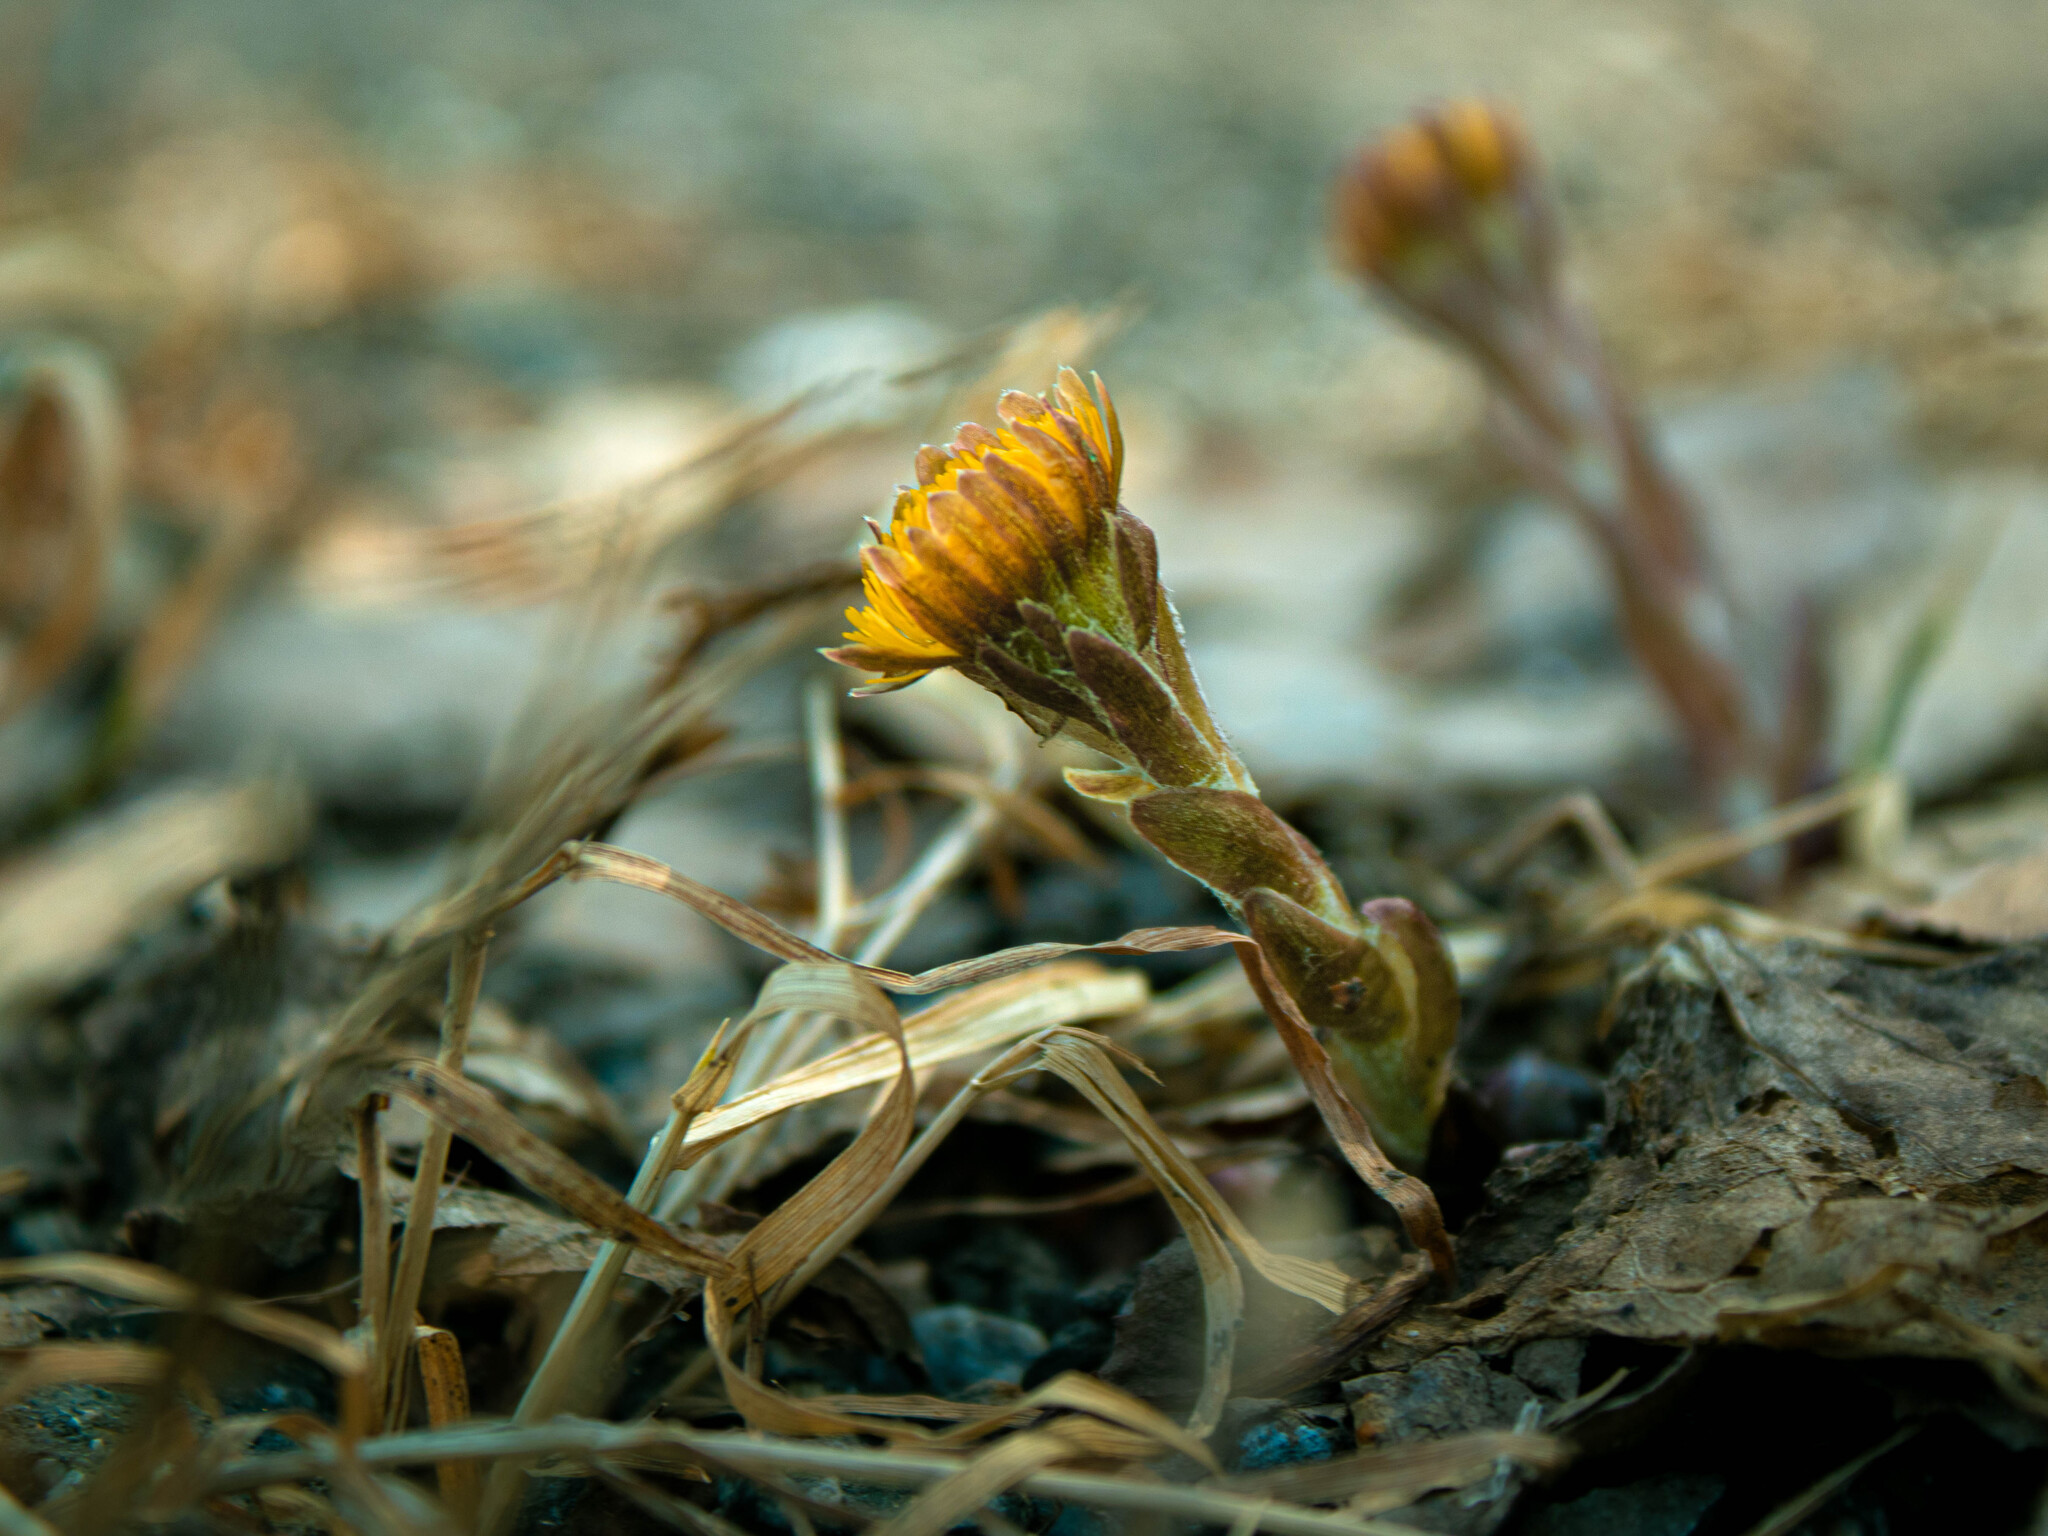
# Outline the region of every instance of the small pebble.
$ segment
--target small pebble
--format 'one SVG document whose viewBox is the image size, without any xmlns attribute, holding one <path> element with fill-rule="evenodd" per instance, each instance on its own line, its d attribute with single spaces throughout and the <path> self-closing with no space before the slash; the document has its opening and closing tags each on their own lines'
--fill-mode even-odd
<svg viewBox="0 0 2048 1536">
<path fill-rule="evenodd" d="M 957 1394 L 983 1382 L 998 1381 L 1019 1384 L 1026 1367 L 1047 1349 L 1046 1336 L 1033 1325 L 963 1305 L 954 1304 L 930 1308 L 916 1315 L 912 1325 L 934 1388 L 943 1395 Z"/>
<path fill-rule="evenodd" d="M 1239 1446 L 1238 1470 L 1246 1472 L 1279 1466 L 1326 1459 L 1349 1446 L 1352 1438 L 1346 1425 L 1336 1422 L 1322 1423 L 1288 1412 L 1255 1426 L 1242 1437 Z"/>
</svg>

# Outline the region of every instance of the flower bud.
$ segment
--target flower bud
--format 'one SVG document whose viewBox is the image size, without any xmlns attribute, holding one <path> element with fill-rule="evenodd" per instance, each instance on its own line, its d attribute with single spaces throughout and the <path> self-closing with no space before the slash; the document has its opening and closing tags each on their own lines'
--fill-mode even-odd
<svg viewBox="0 0 2048 1536">
<path fill-rule="evenodd" d="M 1515 120 L 1502 109 L 1476 101 L 1460 101 L 1419 118 L 1361 152 L 1337 181 L 1335 225 L 1339 253 L 1347 265 L 1411 308 L 1454 330 L 1469 322 L 1484 290 L 1517 291 L 1551 281 L 1557 244 L 1554 222 L 1530 146 Z"/>
</svg>

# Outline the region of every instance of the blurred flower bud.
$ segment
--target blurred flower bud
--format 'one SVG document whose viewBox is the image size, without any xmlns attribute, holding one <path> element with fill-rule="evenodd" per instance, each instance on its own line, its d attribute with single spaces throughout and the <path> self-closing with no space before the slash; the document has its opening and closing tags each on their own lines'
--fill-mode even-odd
<svg viewBox="0 0 2048 1536">
<path fill-rule="evenodd" d="M 1527 138 L 1508 112 L 1485 103 L 1463 100 L 1420 118 L 1359 153 L 1337 184 L 1335 221 L 1338 247 L 1347 265 L 1409 307 L 1457 330 L 1481 318 L 1469 312 L 1487 293 L 1514 294 L 1551 281 L 1557 243 L 1553 216 Z"/>
</svg>

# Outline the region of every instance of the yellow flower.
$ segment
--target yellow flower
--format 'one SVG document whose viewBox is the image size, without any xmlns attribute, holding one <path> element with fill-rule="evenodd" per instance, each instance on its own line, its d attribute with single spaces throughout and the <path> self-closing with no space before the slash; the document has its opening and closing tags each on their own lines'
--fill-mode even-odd
<svg viewBox="0 0 2048 1536">
<path fill-rule="evenodd" d="M 1114 546 L 1123 446 L 1115 410 L 1098 377 L 1092 394 L 1071 369 L 1063 369 L 1052 400 L 1013 391 L 1001 396 L 996 430 L 966 423 L 948 448 L 926 447 L 916 456 L 917 485 L 900 488 L 890 525 L 863 554 L 865 608 L 849 609 L 848 644 L 825 654 L 847 665 L 883 674 L 864 693 L 894 690 L 942 667 L 974 667 L 985 646 L 1030 650 L 1020 632 L 1049 631 L 1034 609 L 1048 609 L 1062 624 L 1127 617 L 1105 609 L 1099 599 L 1124 595 L 1103 590 L 1104 551 Z"/>
</svg>

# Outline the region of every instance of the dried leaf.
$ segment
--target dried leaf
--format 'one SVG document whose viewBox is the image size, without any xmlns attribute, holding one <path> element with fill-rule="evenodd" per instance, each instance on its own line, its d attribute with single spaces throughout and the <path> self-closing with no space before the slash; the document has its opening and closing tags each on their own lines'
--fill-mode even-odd
<svg viewBox="0 0 2048 1536">
<path fill-rule="evenodd" d="M 1141 974 L 1077 962 L 1049 964 L 1025 977 L 998 978 L 954 995 L 904 1020 L 903 1033 L 913 1069 L 922 1081 L 929 1069 L 1057 1025 L 1118 1016 L 1143 1005 L 1148 990 Z M 692 1126 L 685 1145 L 715 1144 L 794 1107 L 885 1080 L 897 1067 L 888 1038 L 871 1036 L 850 1043 L 727 1104 L 703 1112 Z"/>
<path fill-rule="evenodd" d="M 837 1252 L 851 1236 L 835 1238 L 842 1223 L 868 1189 L 884 1180 L 907 1146 L 914 1123 L 916 1089 L 900 1020 L 885 996 L 850 965 L 788 966 L 771 978 L 756 1011 L 802 1008 L 832 1015 L 883 1033 L 895 1048 L 899 1074 L 879 1100 L 861 1133 L 827 1167 L 750 1230 L 733 1253 L 728 1277 L 719 1287 L 721 1299 L 759 1301 L 770 1315 L 789 1298 L 779 1292 L 780 1283 L 825 1252 Z"/>
<path fill-rule="evenodd" d="M 899 1070 L 854 1141 L 824 1169 L 747 1233 L 735 1250 L 725 1279 L 707 1289 L 704 1330 L 729 1398 L 750 1425 L 780 1433 L 843 1433 L 853 1420 L 802 1406 L 797 1399 L 763 1386 L 731 1361 L 735 1321 L 750 1310 L 758 1328 L 859 1233 L 865 1198 L 885 1182 L 902 1157 L 914 1128 L 916 1087 L 898 1015 L 884 995 L 852 965 L 832 963 L 786 967 L 771 978 L 755 1011 L 801 1006 L 869 1025 L 885 1034 L 895 1048 Z"/>
<path fill-rule="evenodd" d="M 1482 1282 L 1458 1302 L 1416 1312 L 1378 1347 L 1389 1364 L 1462 1344 L 1490 1354 L 1528 1339 L 1603 1334 L 1684 1346 L 1733 1339 L 1842 1354 L 1910 1354 L 1975 1360 L 2030 1407 L 2048 1405 L 2048 1118 L 2045 950 L 2034 946 L 1926 973 L 1796 946 L 1751 949 L 1712 928 L 1670 943 L 1620 1008 L 1615 1037 L 1628 1043 L 1609 1083 L 1610 1129 L 1605 1157 L 1566 1144 L 1496 1178 L 1494 1204 L 1468 1228 L 1463 1249 Z"/>
<path fill-rule="evenodd" d="M 441 1255 L 443 1242 L 456 1241 L 455 1273 L 463 1284 L 480 1286 L 531 1281 L 558 1275 L 580 1275 L 590 1268 L 605 1238 L 585 1223 L 549 1212 L 509 1193 L 466 1186 L 445 1187 L 435 1208 L 436 1255 Z M 625 1272 L 672 1294 L 692 1295 L 701 1285 L 702 1274 L 647 1249 L 632 1247 Z M 394 1189 L 393 1212 L 402 1214 L 406 1205 L 407 1185 Z"/>
</svg>

